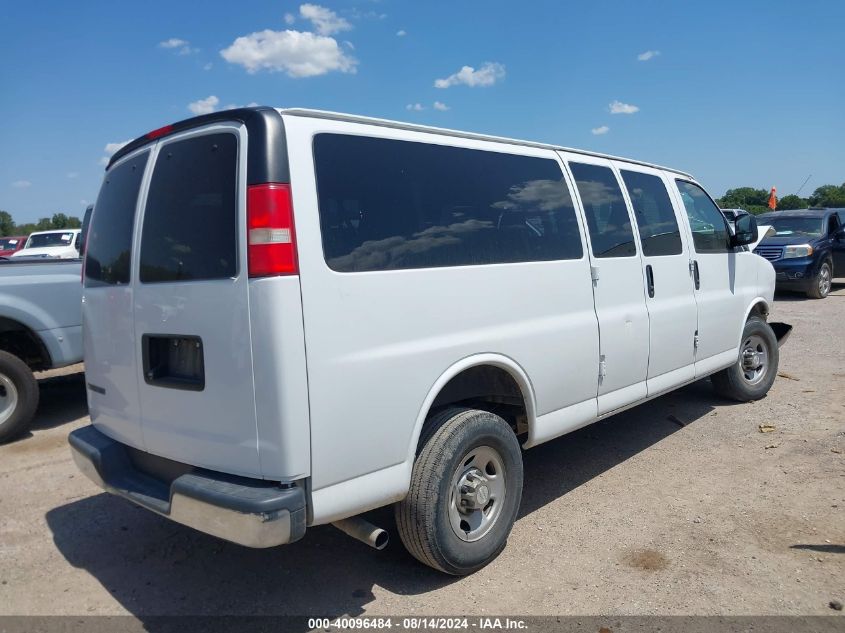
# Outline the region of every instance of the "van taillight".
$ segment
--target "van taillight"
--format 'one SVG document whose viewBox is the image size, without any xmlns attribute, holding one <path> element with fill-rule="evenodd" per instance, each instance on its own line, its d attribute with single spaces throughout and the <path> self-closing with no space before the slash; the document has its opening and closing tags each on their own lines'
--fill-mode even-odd
<svg viewBox="0 0 845 633">
<path fill-rule="evenodd" d="M 298 274 L 298 268 L 291 192 L 289 184 L 273 183 L 250 185 L 247 191 L 248 268 L 250 277 Z"/>
</svg>

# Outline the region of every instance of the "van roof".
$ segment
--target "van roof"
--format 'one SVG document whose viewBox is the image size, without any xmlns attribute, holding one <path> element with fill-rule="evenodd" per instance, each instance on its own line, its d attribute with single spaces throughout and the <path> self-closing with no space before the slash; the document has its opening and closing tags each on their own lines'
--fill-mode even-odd
<svg viewBox="0 0 845 633">
<path fill-rule="evenodd" d="M 303 108 L 280 108 L 279 112 L 285 115 L 324 119 L 371 125 L 396 129 L 431 133 L 460 138 L 498 142 L 521 146 L 562 151 L 631 163 L 672 172 L 691 179 L 693 178 L 689 173 L 676 169 L 667 167 L 644 161 L 621 157 L 613 155 L 550 144 L 477 133 L 467 132 L 450 129 L 396 121 L 385 119 Z"/>
</svg>

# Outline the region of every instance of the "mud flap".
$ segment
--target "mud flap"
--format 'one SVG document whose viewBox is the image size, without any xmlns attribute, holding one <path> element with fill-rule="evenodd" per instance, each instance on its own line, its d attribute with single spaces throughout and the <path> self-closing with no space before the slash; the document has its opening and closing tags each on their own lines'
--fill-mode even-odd
<svg viewBox="0 0 845 633">
<path fill-rule="evenodd" d="M 769 325 L 772 329 L 776 337 L 778 343 L 778 347 L 782 347 L 792 333 L 793 326 L 785 323 L 777 322 L 770 322 Z"/>
</svg>

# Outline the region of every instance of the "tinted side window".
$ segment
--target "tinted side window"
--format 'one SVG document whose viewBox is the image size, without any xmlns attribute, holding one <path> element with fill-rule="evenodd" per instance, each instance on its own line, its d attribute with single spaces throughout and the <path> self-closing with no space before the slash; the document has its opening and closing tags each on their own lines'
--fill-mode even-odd
<svg viewBox="0 0 845 633">
<path fill-rule="evenodd" d="M 594 255 L 599 258 L 636 256 L 636 247 L 629 215 L 618 181 L 610 168 L 606 167 L 579 163 L 570 164 L 584 208 L 590 236 L 590 241 Z"/>
<path fill-rule="evenodd" d="M 676 180 L 677 185 L 686 210 L 692 233 L 695 250 L 700 253 L 713 252 L 725 252 L 729 251 L 728 231 L 724 217 L 708 195 L 698 185 L 682 180 Z"/>
<path fill-rule="evenodd" d="M 95 205 L 96 211 L 93 215 L 89 231 L 85 269 L 86 286 L 125 284 L 130 282 L 131 249 L 133 230 L 138 194 L 149 152 L 144 152 L 111 169 L 106 175 Z"/>
<path fill-rule="evenodd" d="M 682 246 L 679 228 L 671 201 L 664 183 L 658 176 L 638 172 L 621 170 L 622 177 L 629 194 L 635 214 L 644 255 L 651 256 L 677 255 L 682 253 Z"/>
<path fill-rule="evenodd" d="M 165 145 L 161 149 L 153 171 L 143 224 L 140 263 L 140 281 L 157 282 L 230 278 L 236 276 L 237 202 L 237 138 L 232 133 L 219 133 L 195 137 Z"/>
<path fill-rule="evenodd" d="M 313 143 L 323 249 L 328 266 L 339 272 L 368 271 L 572 259 L 582 257 L 580 234 L 571 198 L 559 164 L 553 160 L 413 142 L 335 134 L 318 134 Z"/>
</svg>

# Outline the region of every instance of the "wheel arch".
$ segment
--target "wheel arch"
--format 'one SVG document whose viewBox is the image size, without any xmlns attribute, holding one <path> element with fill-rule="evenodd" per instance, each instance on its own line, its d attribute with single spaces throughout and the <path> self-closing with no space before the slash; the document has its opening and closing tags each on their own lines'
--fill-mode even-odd
<svg viewBox="0 0 845 633">
<path fill-rule="evenodd" d="M 513 380 L 519 390 L 524 408 L 525 421 L 528 429 L 532 427 L 536 419 L 536 404 L 533 387 L 526 371 L 513 358 L 497 353 L 484 353 L 466 357 L 456 362 L 446 369 L 437 379 L 429 390 L 419 410 L 414 426 L 408 449 L 407 463 L 413 464 L 424 425 L 432 410 L 436 409 L 441 404 L 451 404 L 451 402 L 438 402 L 439 397 L 453 381 L 470 370 L 487 367 L 504 372 Z"/>
<path fill-rule="evenodd" d="M 12 318 L 0 316 L 0 350 L 6 351 L 16 356 L 22 360 L 32 369 L 41 369 L 50 367 L 52 362 L 51 356 L 47 347 L 37 332 L 23 323 Z"/>
</svg>

